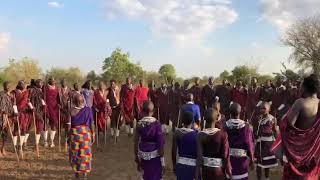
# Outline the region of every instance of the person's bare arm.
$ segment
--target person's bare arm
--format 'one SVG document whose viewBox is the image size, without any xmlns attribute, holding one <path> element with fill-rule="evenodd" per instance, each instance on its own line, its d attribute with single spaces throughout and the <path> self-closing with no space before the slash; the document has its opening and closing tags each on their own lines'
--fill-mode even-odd
<svg viewBox="0 0 320 180">
<path fill-rule="evenodd" d="M 273 120 L 273 127 L 272 125 L 273 132 L 276 138 L 278 136 L 279 132 L 279 127 L 277 121 L 277 120 L 275 117 Z"/>
<path fill-rule="evenodd" d="M 293 105 L 290 111 L 289 111 L 287 116 L 290 122 L 290 125 L 293 126 L 294 126 L 294 125 L 298 118 L 300 112 L 302 108 L 302 99 L 298 99 Z"/>
</svg>

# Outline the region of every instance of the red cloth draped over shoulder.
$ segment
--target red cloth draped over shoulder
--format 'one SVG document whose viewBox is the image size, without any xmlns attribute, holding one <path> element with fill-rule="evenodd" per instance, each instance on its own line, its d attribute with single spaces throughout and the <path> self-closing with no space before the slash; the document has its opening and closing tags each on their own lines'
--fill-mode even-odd
<svg viewBox="0 0 320 180">
<path fill-rule="evenodd" d="M 23 91 L 15 90 L 14 93 L 16 100 L 17 109 L 20 111 L 23 111 L 29 108 L 28 105 L 29 95 L 29 91 L 25 90 Z"/>
<path fill-rule="evenodd" d="M 102 93 L 98 90 L 97 90 L 95 91 L 94 92 L 94 107 L 100 111 L 103 111 L 104 112 L 106 108 L 107 100 L 106 101 L 106 96 L 101 94 Z"/>
<path fill-rule="evenodd" d="M 305 130 L 299 129 L 290 125 L 290 120 L 286 114 L 281 125 L 281 135 L 282 145 L 284 153 L 287 157 L 289 163 L 287 164 L 290 172 L 294 172 L 296 176 L 301 176 L 309 180 L 313 180 L 312 176 L 316 179 L 317 176 L 320 172 L 320 105 L 319 103 L 318 112 L 315 122 L 311 128 Z M 292 176 L 292 173 L 288 173 L 288 176 Z"/>
<path fill-rule="evenodd" d="M 135 96 L 139 115 L 139 117 L 142 117 L 143 116 L 142 111 L 143 103 L 148 100 L 148 95 L 149 89 L 146 87 L 140 87 L 140 86 L 135 89 Z"/>
<path fill-rule="evenodd" d="M 232 101 L 241 105 L 241 107 L 245 108 L 247 99 L 247 94 L 246 94 L 244 89 L 243 88 L 239 89 L 235 88 L 231 91 L 231 99 Z"/>
<path fill-rule="evenodd" d="M 59 91 L 55 86 L 51 86 L 47 85 L 48 86 L 44 86 L 45 90 L 45 98 L 47 110 L 47 115 L 50 121 L 53 121 L 58 122 L 59 116 L 59 108 L 58 104 L 59 100 Z"/>
<path fill-rule="evenodd" d="M 122 106 L 121 111 L 122 111 L 121 115 L 122 114 L 127 123 L 129 123 L 133 122 L 134 118 L 133 116 L 134 98 L 135 93 L 133 87 L 130 88 L 128 85 L 122 85 L 120 93 Z"/>
</svg>

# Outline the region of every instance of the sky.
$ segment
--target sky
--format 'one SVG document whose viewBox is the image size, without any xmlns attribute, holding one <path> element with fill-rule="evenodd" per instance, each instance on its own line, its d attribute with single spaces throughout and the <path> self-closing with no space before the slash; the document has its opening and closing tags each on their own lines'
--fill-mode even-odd
<svg viewBox="0 0 320 180">
<path fill-rule="evenodd" d="M 320 1 L 316 0 L 182 0 L 60 0 L 56 1 L 36 0 L 23 1 L 19 0 L 0 0 L 0 67 L 6 66 L 9 58 L 19 59 L 23 57 L 29 57 L 38 61 L 44 71 L 54 67 L 62 67 L 79 66 L 84 73 L 93 70 L 101 73 L 102 61 L 111 54 L 115 48 L 120 48 L 125 52 L 129 52 L 132 61 L 140 63 L 144 69 L 157 71 L 162 64 L 170 63 L 176 67 L 177 73 L 180 77 L 203 76 L 217 76 L 224 70 L 231 70 L 234 66 L 246 64 L 258 66 L 260 73 L 267 73 L 278 72 L 282 67 L 280 62 L 287 62 L 291 50 L 281 44 L 280 40 L 287 28 L 297 20 L 313 16 L 319 13 Z"/>
</svg>

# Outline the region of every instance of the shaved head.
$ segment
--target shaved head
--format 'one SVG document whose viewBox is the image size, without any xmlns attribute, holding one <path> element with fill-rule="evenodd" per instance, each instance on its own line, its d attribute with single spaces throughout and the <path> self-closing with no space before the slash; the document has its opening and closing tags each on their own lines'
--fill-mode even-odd
<svg viewBox="0 0 320 180">
<path fill-rule="evenodd" d="M 241 106 L 237 103 L 233 103 L 230 107 L 230 112 L 231 118 L 239 118 L 239 117 L 241 113 Z"/>
<path fill-rule="evenodd" d="M 189 93 L 186 98 L 188 102 L 189 101 L 193 101 L 194 99 L 194 95 L 191 93 Z"/>
<path fill-rule="evenodd" d="M 270 110 L 271 104 L 269 102 L 265 102 L 265 101 L 260 105 L 263 107 L 269 108 Z"/>
<path fill-rule="evenodd" d="M 260 107 L 260 113 L 264 115 L 265 115 L 269 114 L 271 106 L 272 105 L 268 102 L 263 102 Z"/>
<path fill-rule="evenodd" d="M 143 105 L 143 112 L 149 115 L 153 113 L 154 109 L 154 105 L 152 101 L 145 101 Z"/>
</svg>

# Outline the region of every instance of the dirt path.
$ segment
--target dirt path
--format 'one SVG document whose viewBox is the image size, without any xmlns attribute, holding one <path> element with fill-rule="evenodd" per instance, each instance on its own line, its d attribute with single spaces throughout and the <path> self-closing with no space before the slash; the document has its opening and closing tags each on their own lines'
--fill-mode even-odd
<svg viewBox="0 0 320 180">
<path fill-rule="evenodd" d="M 68 158 L 66 153 L 64 152 L 59 153 L 57 147 L 53 149 L 46 149 L 42 147 L 40 152 L 41 158 L 37 159 L 33 150 L 33 146 L 29 147 L 25 154 L 25 160 L 18 164 L 15 159 L 12 149 L 12 144 L 7 144 L 7 157 L 0 157 L 0 180 L 21 179 L 73 179 L 73 173 L 68 163 Z M 136 170 L 133 153 L 133 138 L 122 134 L 119 142 L 115 146 L 110 136 L 108 139 L 108 144 L 104 148 L 98 149 L 94 148 L 93 170 L 88 179 L 99 180 L 140 180 L 139 174 Z M 171 136 L 168 136 L 166 146 L 166 160 L 167 168 L 164 180 L 175 180 L 172 171 L 172 166 L 170 161 L 171 157 L 170 153 L 171 145 Z M 275 180 L 281 179 L 279 170 L 272 172 L 270 179 Z M 256 179 L 252 175 L 250 179 Z M 103 142 L 102 138 L 99 143 Z M 30 139 L 32 139 L 31 135 Z"/>
</svg>

